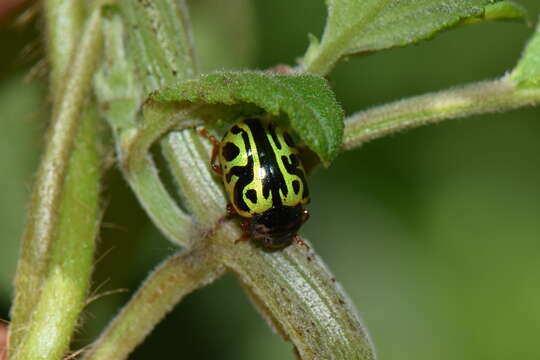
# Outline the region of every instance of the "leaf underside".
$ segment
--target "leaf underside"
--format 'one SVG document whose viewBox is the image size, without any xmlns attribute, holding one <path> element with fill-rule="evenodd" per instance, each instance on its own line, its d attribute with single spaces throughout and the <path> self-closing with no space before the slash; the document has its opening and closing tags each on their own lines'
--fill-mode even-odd
<svg viewBox="0 0 540 360">
<path fill-rule="evenodd" d="M 223 104 L 227 105 L 248 104 L 253 104 L 276 117 L 286 113 L 290 126 L 308 147 L 318 155 L 324 165 L 328 165 L 337 154 L 341 146 L 343 134 L 343 112 L 327 83 L 323 78 L 311 75 L 280 75 L 264 72 L 247 71 L 245 72 L 221 72 L 204 75 L 194 80 L 186 81 L 175 86 L 155 92 L 150 96 L 150 101 L 165 102 L 185 102 L 199 104 Z M 224 119 L 233 122 L 234 118 Z"/>
</svg>

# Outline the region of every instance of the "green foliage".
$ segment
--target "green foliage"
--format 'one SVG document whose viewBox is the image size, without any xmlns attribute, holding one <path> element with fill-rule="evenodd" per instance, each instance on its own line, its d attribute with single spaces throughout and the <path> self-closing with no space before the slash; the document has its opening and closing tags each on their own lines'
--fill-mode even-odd
<svg viewBox="0 0 540 360">
<path fill-rule="evenodd" d="M 99 225 L 101 154 L 96 145 L 104 139 L 97 125 L 99 108 L 113 130 L 119 168 L 146 212 L 164 236 L 186 248 L 162 263 L 149 277 L 85 355 L 85 359 L 126 358 L 176 303 L 189 293 L 213 281 L 231 269 L 260 313 L 285 339 L 292 342 L 299 357 L 374 360 L 374 348 L 366 330 L 340 286 L 308 242 L 308 247 L 292 246 L 277 252 L 264 252 L 247 242 L 236 244 L 241 235 L 237 222 L 224 215 L 226 201 L 220 181 L 208 165 L 211 145 L 190 126 L 219 120 L 223 123 L 265 112 L 288 125 L 328 165 L 340 151 L 351 150 L 367 141 L 413 127 L 454 118 L 540 104 L 540 26 L 512 75 L 414 97 L 362 111 L 344 120 L 342 110 L 325 78 L 298 72 L 287 75 L 261 71 L 221 72 L 195 77 L 197 72 L 186 4 L 182 0 L 108 2 L 105 18 L 97 10 L 84 33 L 80 27 L 90 14 L 84 1 L 50 0 L 45 3 L 53 104 L 53 120 L 30 208 L 26 239 L 21 248 L 17 294 L 12 310 L 11 359 L 59 358 L 65 356 L 85 301 L 94 258 L 94 241 Z M 413 44 L 452 27 L 489 20 L 527 20 L 524 8 L 511 1 L 485 0 L 327 0 L 328 22 L 320 43 L 313 37 L 301 70 L 326 75 L 342 57 Z M 366 178 L 350 173 L 349 163 L 343 173 L 331 178 L 328 194 L 321 191 L 317 243 L 345 253 L 363 249 L 353 255 L 356 266 L 366 265 L 366 279 L 381 288 L 380 276 L 400 262 L 393 259 L 383 271 L 372 271 L 380 263 L 365 255 L 385 241 L 381 236 L 368 245 L 372 225 L 387 231 L 387 219 L 369 218 L 377 209 L 375 201 L 351 201 L 348 193 L 338 205 L 327 205 L 339 198 L 340 182 Z M 355 231 L 339 238 L 351 242 L 345 247 L 320 240 L 336 238 L 334 231 L 322 237 L 321 233 L 345 218 Z M 455 203 L 457 209 L 441 217 L 453 229 L 470 227 L 455 227 L 457 217 L 473 191 L 463 199 L 443 198 L 445 205 Z M 182 208 L 164 184 L 160 164 L 165 162 L 181 196 Z M 386 294 L 374 296 L 376 304 L 392 301 L 392 309 L 403 307 L 402 300 Z M 395 312 L 387 322 L 393 330 L 403 313 L 423 313 L 427 310 Z M 470 270 L 464 271 L 466 279 L 477 272 L 478 255 L 473 253 Z M 381 176 L 375 183 L 404 180 L 397 168 L 397 176 Z M 164 158 L 154 163 L 150 147 L 161 147 Z M 348 267 L 341 273 L 357 282 L 359 270 Z M 501 186 L 497 185 L 486 201 L 499 198 Z M 389 205 L 405 194 L 393 197 L 383 190 Z M 461 250 L 471 245 L 456 249 L 456 258 L 468 260 Z M 489 184 L 482 173 L 479 191 Z M 104 51 L 101 55 L 101 29 L 105 35 Z M 493 230 L 493 219 L 487 215 L 485 223 Z M 508 147 L 506 135 L 496 142 Z M 519 231 L 508 231 L 506 238 L 514 238 Z M 101 60 L 101 69 L 96 72 L 94 60 Z M 369 178 L 369 160 L 362 168 Z M 505 259 L 507 254 L 507 242 L 501 242 Z M 410 331 L 426 342 L 422 332 Z M 427 222 L 427 228 L 438 221 L 434 217 Z M 97 103 L 90 92 L 92 79 Z M 413 201 L 405 201 L 408 214 Z M 356 241 L 361 228 L 363 241 Z M 389 151 L 397 159 L 400 151 Z M 445 258 L 453 250 L 444 248 Z M 450 237 L 445 245 L 457 243 Z M 469 160 L 472 150 L 462 156 Z M 224 60 L 216 56 L 216 66 Z M 437 209 L 425 213 L 441 214 Z M 408 253 L 399 251 L 400 259 Z"/>
<path fill-rule="evenodd" d="M 540 84 L 540 25 L 538 25 L 535 34 L 529 42 L 518 64 L 512 73 L 510 77 L 519 87 L 528 88 L 538 88 Z"/>
<path fill-rule="evenodd" d="M 369 0 L 361 1 L 327 0 L 328 14 L 327 23 L 320 43 L 312 36 L 310 46 L 302 63 L 306 71 L 321 74 L 327 74 L 337 61 L 343 56 L 373 52 L 388 48 L 413 44 L 432 37 L 438 32 L 463 23 L 467 20 L 496 19 L 521 19 L 524 15 L 522 8 L 512 2 L 503 1 L 493 4 L 494 0 L 457 0 L 453 1 L 437 0 Z"/>
<path fill-rule="evenodd" d="M 277 75 L 270 73 L 248 71 L 244 72 L 216 73 L 202 76 L 195 80 L 186 81 L 175 86 L 158 91 L 151 95 L 150 100 L 162 102 L 180 102 L 201 103 L 233 105 L 243 103 L 248 103 L 256 105 L 274 116 L 278 116 L 282 113 L 287 114 L 291 125 L 298 135 L 313 151 L 317 153 L 324 164 L 328 165 L 337 154 L 341 145 L 343 133 L 343 112 L 336 100 L 326 81 L 322 78 L 310 75 Z"/>
</svg>

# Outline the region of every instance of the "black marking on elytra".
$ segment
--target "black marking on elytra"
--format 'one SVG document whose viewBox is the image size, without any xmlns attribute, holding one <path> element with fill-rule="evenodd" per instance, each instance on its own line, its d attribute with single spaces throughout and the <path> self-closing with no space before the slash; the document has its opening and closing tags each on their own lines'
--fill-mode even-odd
<svg viewBox="0 0 540 360">
<path fill-rule="evenodd" d="M 259 158 L 260 165 L 265 171 L 265 176 L 261 179 L 262 183 L 263 197 L 268 200 L 270 193 L 272 193 L 272 203 L 274 207 L 283 205 L 280 192 L 280 189 L 284 196 L 288 195 L 288 190 L 285 179 L 278 164 L 278 160 L 267 136 L 263 125 L 259 119 L 248 119 L 245 122 L 250 128 L 254 141 L 257 147 L 257 151 Z"/>
<path fill-rule="evenodd" d="M 285 133 L 284 131 L 283 136 L 287 145 L 291 147 L 295 147 L 296 146 L 293 139 L 292 138 L 286 131 Z"/>
<path fill-rule="evenodd" d="M 269 132 L 278 150 L 281 150 L 282 146 L 282 145 L 276 133 L 276 130 L 274 125 L 273 124 L 269 124 L 268 127 Z"/>
<path fill-rule="evenodd" d="M 252 153 L 251 145 L 249 141 L 249 136 L 247 132 L 235 124 L 231 129 L 231 133 L 236 134 L 241 133 L 242 139 L 245 145 L 247 164 L 244 166 L 234 166 L 226 173 L 225 178 L 228 183 L 230 183 L 233 175 L 237 175 L 238 179 L 234 186 L 233 195 L 233 203 L 242 211 L 249 212 L 250 208 L 243 199 L 243 191 L 245 187 L 253 181 L 254 176 L 253 172 L 254 164 Z"/>
<path fill-rule="evenodd" d="M 239 150 L 238 146 L 231 142 L 227 142 L 222 148 L 222 154 L 225 160 L 227 161 L 231 161 L 235 159 L 239 154 L 240 152 L 240 148 Z"/>
<path fill-rule="evenodd" d="M 252 203 L 256 203 L 257 201 L 257 193 L 254 189 L 250 189 L 246 191 L 246 196 Z"/>
<path fill-rule="evenodd" d="M 291 154 L 290 157 L 292 165 L 292 166 L 297 167 L 300 165 L 300 161 L 297 155 L 295 154 Z"/>
<path fill-rule="evenodd" d="M 302 182 L 303 186 L 303 190 L 302 199 L 309 197 L 309 192 L 304 172 L 299 168 L 300 162 L 299 158 L 296 154 L 292 154 L 288 157 L 283 155 L 281 159 L 288 173 L 294 175 L 298 176 Z"/>
<path fill-rule="evenodd" d="M 292 183 L 293 189 L 295 194 L 298 194 L 300 189 L 300 183 L 296 178 Z"/>
</svg>

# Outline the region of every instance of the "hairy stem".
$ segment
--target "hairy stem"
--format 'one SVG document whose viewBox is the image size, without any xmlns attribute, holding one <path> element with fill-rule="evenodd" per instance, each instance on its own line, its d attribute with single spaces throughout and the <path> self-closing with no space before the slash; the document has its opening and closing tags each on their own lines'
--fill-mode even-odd
<svg viewBox="0 0 540 360">
<path fill-rule="evenodd" d="M 234 244 L 240 233 L 232 230 L 233 226 L 229 224 L 222 231 L 219 240 L 224 247 L 222 254 L 224 263 L 236 274 L 251 297 L 255 306 L 281 336 L 292 342 L 302 359 L 350 359 L 371 360 L 375 359 L 374 346 L 352 303 L 326 266 L 316 254 L 310 243 L 309 248 L 295 243 L 282 251 L 274 253 L 267 253 L 249 244 Z"/>
<path fill-rule="evenodd" d="M 98 97 L 115 113 L 106 114 L 106 118 L 117 132 L 117 146 L 118 154 L 124 174 L 142 205 L 154 222 L 171 241 L 179 245 L 186 246 L 190 243 L 188 230 L 192 221 L 191 217 L 184 213 L 167 191 L 160 179 L 158 171 L 149 152 L 151 145 L 175 124 L 178 116 L 175 105 L 158 106 L 149 122 L 146 116 L 138 118 L 140 107 L 140 93 L 147 94 L 159 87 L 171 85 L 194 74 L 195 66 L 187 9 L 184 1 L 167 0 L 156 2 L 137 2 L 125 0 L 119 2 L 119 6 L 112 20 L 106 22 L 108 29 L 114 31 L 107 35 L 106 57 L 111 60 L 104 63 L 103 74 L 114 74 L 115 76 L 102 76 L 97 83 Z M 116 89 L 126 93 L 127 98 L 115 98 L 110 89 Z M 122 47 L 124 51 L 118 51 L 118 47 Z M 125 78 L 130 80 L 125 84 Z"/>
<path fill-rule="evenodd" d="M 502 79 L 477 83 L 419 96 L 376 107 L 354 114 L 346 119 L 343 150 L 349 150 L 360 146 L 366 142 L 399 131 L 445 120 L 458 118 L 478 114 L 505 111 L 516 108 L 540 104 L 540 90 L 530 89 L 518 89 L 514 83 L 507 78 Z"/>
<path fill-rule="evenodd" d="M 152 330 L 163 317 L 187 294 L 211 282 L 223 273 L 224 267 L 217 263 L 212 249 L 206 241 L 199 241 L 194 248 L 173 256 L 160 265 L 143 283 L 140 288 L 84 356 L 83 360 L 98 360 L 125 359 L 133 350 Z"/>
<path fill-rule="evenodd" d="M 44 154 L 38 172 L 21 247 L 15 283 L 15 299 L 11 310 L 12 322 L 10 329 L 10 348 L 15 350 L 21 341 L 22 333 L 28 325 L 34 309 L 40 297 L 41 287 L 48 272 L 48 266 L 52 244 L 58 232 L 60 209 L 68 166 L 80 122 L 80 114 L 87 96 L 96 58 L 99 57 L 101 45 L 101 31 L 100 27 L 101 17 L 100 9 L 98 7 L 88 21 L 78 49 L 69 67 L 62 93 L 57 96 L 53 109 L 53 117 Z"/>
<path fill-rule="evenodd" d="M 132 167 L 124 171 L 124 175 L 130 184 L 135 194 L 150 217 L 168 239 L 177 245 L 186 246 L 191 242 L 189 231 L 192 222 L 191 217 L 181 210 L 177 203 L 170 195 L 160 179 L 158 170 L 152 158 L 148 155 L 138 161 L 136 167 Z"/>
<path fill-rule="evenodd" d="M 226 215 L 225 211 L 226 205 L 225 195 L 219 183 L 219 177 L 208 171 L 209 163 L 208 154 L 211 150 L 211 145 L 208 140 L 202 137 L 194 130 L 186 130 L 170 133 L 161 143 L 162 149 L 171 171 L 177 182 L 179 191 L 190 211 L 198 220 L 199 227 L 203 229 L 209 229 L 215 226 L 219 219 Z"/>
<path fill-rule="evenodd" d="M 62 93 L 60 89 L 64 83 L 65 75 L 81 35 L 86 15 L 86 1 L 82 0 L 45 0 L 43 6 L 47 33 L 46 34 L 48 55 L 51 71 L 50 76 L 51 92 L 55 98 Z"/>
<path fill-rule="evenodd" d="M 95 246 L 95 239 L 98 233 L 100 161 L 97 140 L 97 112 L 89 106 L 82 114 L 81 126 L 77 139 L 77 144 L 71 157 L 60 206 L 57 233 L 52 244 L 47 276 L 43 283 L 39 301 L 36 303 L 32 320 L 24 329 L 25 335 L 21 344 L 11 355 L 11 359 L 60 359 L 66 353 L 80 314 L 85 304 L 85 300 L 90 282 Z"/>
</svg>

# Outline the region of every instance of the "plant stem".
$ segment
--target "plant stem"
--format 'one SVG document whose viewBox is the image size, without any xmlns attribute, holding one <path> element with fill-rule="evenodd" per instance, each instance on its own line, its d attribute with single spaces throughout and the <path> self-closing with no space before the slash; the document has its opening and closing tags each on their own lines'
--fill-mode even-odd
<svg viewBox="0 0 540 360">
<path fill-rule="evenodd" d="M 212 229 L 221 218 L 225 216 L 226 202 L 223 188 L 219 183 L 219 177 L 208 171 L 209 164 L 208 155 L 211 150 L 211 144 L 194 130 L 171 132 L 161 143 L 163 152 L 171 171 L 177 183 L 179 191 L 190 211 L 198 220 L 198 225 L 203 229 Z"/>
<path fill-rule="evenodd" d="M 65 74 L 73 57 L 73 55 L 80 39 L 86 15 L 86 5 L 84 0 L 45 0 L 43 6 L 46 25 L 47 50 L 51 71 L 49 78 L 51 91 L 55 99 L 63 92 L 59 89 L 64 85 Z"/>
<path fill-rule="evenodd" d="M 58 223 L 65 179 L 74 143 L 79 127 L 81 110 L 86 99 L 95 62 L 100 53 L 101 41 L 101 32 L 100 25 L 101 17 L 100 10 L 96 9 L 88 22 L 77 53 L 74 57 L 61 95 L 57 96 L 53 109 L 53 118 L 45 150 L 37 176 L 26 226 L 22 241 L 15 283 L 15 299 L 11 310 L 12 322 L 10 329 L 10 348 L 15 350 L 20 342 L 22 334 L 27 328 L 36 304 L 40 298 L 41 287 L 48 272 L 51 246 L 58 232 Z"/>
<path fill-rule="evenodd" d="M 192 37 L 187 8 L 185 0 L 178 1 L 174 0 L 149 1 L 139 2 L 128 0 L 120 0 L 119 4 L 127 29 L 130 52 L 135 63 L 138 71 L 138 77 L 144 93 L 147 94 L 156 89 L 172 85 L 177 82 L 192 77 L 196 72 Z"/>
<path fill-rule="evenodd" d="M 135 194 L 149 216 L 167 238 L 177 245 L 184 246 L 188 246 L 192 240 L 190 237 L 189 231 L 192 221 L 191 217 L 182 211 L 163 184 L 159 176 L 158 170 L 152 158 L 148 154 L 138 162 L 136 167 L 132 167 L 124 171 L 124 175 L 126 179 L 130 184 Z"/>
<path fill-rule="evenodd" d="M 307 248 L 301 245 L 294 244 L 281 251 L 273 253 L 265 252 L 251 244 L 234 244 L 240 235 L 235 224 L 227 224 L 219 234 L 219 242 L 224 247 L 221 253 L 222 260 L 237 276 L 252 299 L 259 311 L 283 338 L 292 342 L 302 359 L 348 359 L 371 360 L 375 359 L 374 346 L 352 303 L 326 266 L 316 254 L 311 244 Z"/>
<path fill-rule="evenodd" d="M 162 318 L 185 296 L 196 289 L 204 286 L 223 274 L 225 268 L 216 262 L 212 249 L 207 241 L 199 241 L 194 248 L 173 256 L 160 265 L 144 282 L 129 302 L 116 317 L 84 356 L 83 360 L 114 360 L 125 359 L 133 350 L 153 329 Z"/>
<path fill-rule="evenodd" d="M 346 119 L 343 150 L 348 150 L 359 147 L 366 142 L 399 131 L 445 120 L 458 118 L 478 114 L 505 111 L 516 108 L 540 104 L 540 90 L 530 89 L 518 89 L 512 81 L 505 77 L 501 79 L 471 84 L 438 92 L 431 93 L 372 108 L 355 114 Z"/>
<path fill-rule="evenodd" d="M 151 218 L 170 240 L 178 245 L 187 246 L 190 242 L 188 231 L 192 221 L 191 217 L 182 211 L 168 192 L 159 177 L 158 171 L 152 158 L 149 153 L 151 145 L 173 126 L 178 122 L 177 118 L 181 118 L 186 111 L 180 109 L 174 104 L 166 104 L 162 106 L 151 107 L 145 114 L 145 120 L 141 126 L 131 131 L 125 131 L 116 139 L 120 144 L 118 150 L 123 172 L 141 203 Z"/>
<path fill-rule="evenodd" d="M 43 284 L 39 300 L 36 304 L 31 321 L 24 330 L 25 335 L 21 344 L 11 355 L 11 359 L 58 359 L 63 357 L 67 350 L 79 316 L 85 304 L 85 299 L 89 287 L 95 246 L 95 240 L 99 226 L 99 199 L 100 157 L 97 144 L 97 111 L 89 106 L 81 116 L 81 126 L 77 139 L 77 144 L 71 157 L 67 176 L 64 186 L 56 235 L 51 247 L 51 257 L 47 276 Z"/>
<path fill-rule="evenodd" d="M 109 61 L 104 62 L 102 71 L 96 84 L 98 99 L 110 109 L 115 110 L 105 115 L 108 121 L 115 131 L 118 155 L 124 175 L 140 202 L 155 224 L 174 244 L 188 246 L 191 242 L 189 231 L 193 219 L 181 210 L 163 184 L 149 150 L 152 144 L 167 131 L 176 124 L 177 108 L 173 105 L 158 106 L 150 111 L 156 117 L 149 121 L 138 114 L 141 104 L 140 94 L 147 94 L 159 87 L 171 85 L 194 74 L 195 66 L 190 29 L 185 1 L 166 0 L 155 2 L 139 2 L 124 0 L 118 2 L 118 8 L 105 24 L 109 32 L 106 36 L 106 56 Z M 128 96 L 118 96 L 120 92 Z"/>
</svg>

